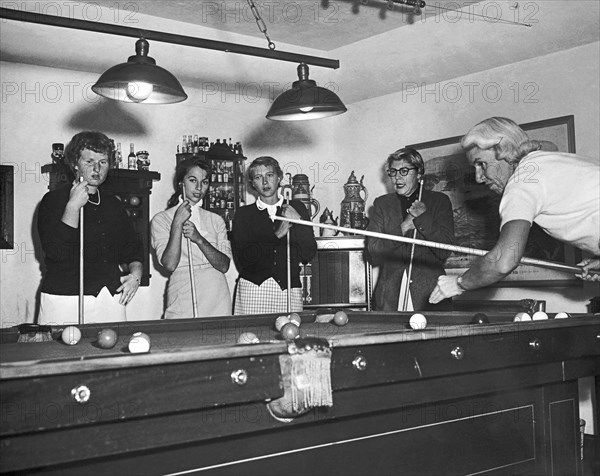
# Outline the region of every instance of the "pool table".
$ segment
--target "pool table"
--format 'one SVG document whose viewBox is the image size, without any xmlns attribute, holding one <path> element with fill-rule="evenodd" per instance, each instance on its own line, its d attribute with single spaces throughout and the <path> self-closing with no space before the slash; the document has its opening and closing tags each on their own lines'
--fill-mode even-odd
<svg viewBox="0 0 600 476">
<path fill-rule="evenodd" d="M 297 474 L 357 475 L 374 474 L 433 475 L 486 474 L 581 474 L 577 378 L 600 374 L 600 316 L 588 314 L 540 321 L 513 322 L 514 313 L 500 312 L 487 313 L 489 323 L 471 324 L 473 313 L 426 313 L 427 328 L 414 330 L 409 327 L 410 313 L 385 313 L 348 310 L 349 324 L 340 327 L 330 322 L 334 310 L 322 309 L 303 312 L 299 339 L 286 342 L 273 326 L 278 315 L 237 316 L 79 326 L 84 337 L 72 347 L 57 339 L 61 328 L 52 328 L 54 341 L 20 343 L 16 327 L 0 331 L 0 391 L 2 418 L 0 429 L 0 471 L 82 475 L 97 474 L 247 474 L 266 475 Z M 128 336 L 139 330 L 149 335 L 153 344 L 149 353 L 131 354 L 127 349 Z M 96 343 L 99 329 L 112 327 L 120 337 L 113 349 L 100 349 Z M 237 344 L 238 337 L 246 331 L 258 335 L 260 344 Z M 325 398 L 315 400 L 316 388 Z M 296 405 L 300 393 L 305 405 Z"/>
</svg>

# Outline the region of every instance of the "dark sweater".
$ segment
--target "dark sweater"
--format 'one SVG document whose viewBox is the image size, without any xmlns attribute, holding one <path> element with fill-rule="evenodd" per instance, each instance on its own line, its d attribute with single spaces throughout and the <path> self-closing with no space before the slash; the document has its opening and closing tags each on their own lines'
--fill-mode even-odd
<svg viewBox="0 0 600 476">
<path fill-rule="evenodd" d="M 241 277 L 257 285 L 272 277 L 276 280 L 282 290 L 287 289 L 287 237 L 277 238 L 274 232 L 280 225 L 279 221 L 272 222 L 268 215 L 267 210 L 259 210 L 255 204 L 240 207 L 235 214 L 232 229 L 232 250 L 235 263 Z M 313 258 L 316 252 L 316 242 L 312 227 L 296 224 L 292 224 L 290 236 L 291 279 L 292 287 L 301 287 L 300 276 L 300 262 L 307 263 Z M 302 220 L 311 221 L 303 202 L 293 200 L 289 203 L 300 215 Z"/>
<path fill-rule="evenodd" d="M 121 284 L 119 264 L 128 264 L 134 261 L 143 262 L 143 248 L 119 199 L 100 189 L 100 205 L 95 205 L 89 202 L 84 207 L 84 294 L 97 296 L 105 285 L 113 295 Z M 79 228 L 72 228 L 61 221 L 69 196 L 71 186 L 68 185 L 47 193 L 41 201 L 38 217 L 38 230 L 45 256 L 45 271 L 41 291 L 45 293 L 59 295 L 77 295 L 79 291 Z M 97 195 L 91 200 L 98 201 Z"/>
</svg>

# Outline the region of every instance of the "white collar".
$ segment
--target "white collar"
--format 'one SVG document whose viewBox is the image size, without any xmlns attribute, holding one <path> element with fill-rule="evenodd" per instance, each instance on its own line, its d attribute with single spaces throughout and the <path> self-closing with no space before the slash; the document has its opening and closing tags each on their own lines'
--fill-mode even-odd
<svg viewBox="0 0 600 476">
<path fill-rule="evenodd" d="M 269 217 L 273 222 L 275 221 L 274 216 L 276 216 L 277 208 L 282 206 L 283 202 L 283 196 L 275 204 L 271 205 L 267 204 L 262 201 L 259 196 L 256 201 L 256 205 L 258 209 L 262 211 L 266 209 L 268 212 Z"/>
</svg>

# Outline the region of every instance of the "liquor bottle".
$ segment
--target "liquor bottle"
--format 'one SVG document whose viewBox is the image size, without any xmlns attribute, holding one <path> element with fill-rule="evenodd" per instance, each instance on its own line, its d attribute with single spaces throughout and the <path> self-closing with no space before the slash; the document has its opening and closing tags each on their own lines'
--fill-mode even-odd
<svg viewBox="0 0 600 476">
<path fill-rule="evenodd" d="M 128 169 L 132 170 L 136 170 L 137 168 L 137 161 L 136 156 L 134 150 L 134 143 L 130 143 L 130 152 L 128 156 Z"/>
<path fill-rule="evenodd" d="M 232 140 L 233 139 L 229 138 L 228 145 L 231 151 L 232 150 L 233 152 L 234 148 L 233 145 Z"/>
<path fill-rule="evenodd" d="M 121 143 L 117 143 L 116 147 L 115 164 L 115 168 L 117 169 L 124 168 L 122 153 L 121 147 Z"/>
<path fill-rule="evenodd" d="M 182 150 L 181 148 L 182 153 L 186 153 L 188 152 L 187 137 L 186 135 L 183 135 L 182 146 Z"/>
</svg>

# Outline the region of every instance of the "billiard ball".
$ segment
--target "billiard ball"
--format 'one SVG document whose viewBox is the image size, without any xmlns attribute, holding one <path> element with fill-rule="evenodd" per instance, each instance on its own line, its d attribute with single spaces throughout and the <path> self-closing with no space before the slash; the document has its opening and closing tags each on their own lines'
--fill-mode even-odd
<svg viewBox="0 0 600 476">
<path fill-rule="evenodd" d="M 129 200 L 130 205 L 133 206 L 138 206 L 140 203 L 141 202 L 139 197 L 137 196 L 131 196 Z"/>
<path fill-rule="evenodd" d="M 151 345 L 149 336 L 147 334 L 140 332 L 135 332 L 131 337 L 128 344 L 128 348 L 131 353 L 144 353 L 149 351 Z"/>
<path fill-rule="evenodd" d="M 339 310 L 334 314 L 333 321 L 336 325 L 341 326 L 345 326 L 348 322 L 348 316 L 346 312 L 342 310 Z"/>
<path fill-rule="evenodd" d="M 68 326 L 63 329 L 61 336 L 63 342 L 69 345 L 76 345 L 80 340 L 82 335 L 80 330 L 75 326 Z"/>
<path fill-rule="evenodd" d="M 288 322 L 282 327 L 281 332 L 282 337 L 287 340 L 292 340 L 296 339 L 299 335 L 299 328 L 294 323 L 290 322 Z"/>
<path fill-rule="evenodd" d="M 237 343 L 240 344 L 255 344 L 260 343 L 260 341 L 258 337 L 254 333 L 250 332 L 243 332 L 238 338 Z"/>
<path fill-rule="evenodd" d="M 532 320 L 543 320 L 548 319 L 548 315 L 545 312 L 541 311 L 536 311 L 532 316 Z"/>
<path fill-rule="evenodd" d="M 425 329 L 427 325 L 427 321 L 425 316 L 421 314 L 417 313 L 412 315 L 409 321 L 410 326 L 411 328 L 416 330 L 421 329 Z"/>
<path fill-rule="evenodd" d="M 277 318 L 275 322 L 275 327 L 277 331 L 281 331 L 284 325 L 290 322 L 290 317 L 287 315 L 282 315 Z"/>
<path fill-rule="evenodd" d="M 489 323 L 489 320 L 486 314 L 482 313 L 476 313 L 471 321 L 471 324 L 484 324 Z"/>
<path fill-rule="evenodd" d="M 104 349 L 111 349 L 116 345 L 118 337 L 116 332 L 112 329 L 102 329 L 98 334 L 98 338 L 97 342 L 98 346 Z"/>
<path fill-rule="evenodd" d="M 295 312 L 292 312 L 289 316 L 289 318 L 290 322 L 294 323 L 297 327 L 300 327 L 301 323 L 301 318 L 299 314 Z"/>
<path fill-rule="evenodd" d="M 524 312 L 518 312 L 515 316 L 513 320 L 515 322 L 531 321 L 532 320 L 530 315 L 528 313 Z"/>
<path fill-rule="evenodd" d="M 569 314 L 565 312 L 559 312 L 553 317 L 556 319 L 570 318 L 571 317 L 570 314 Z"/>
</svg>

